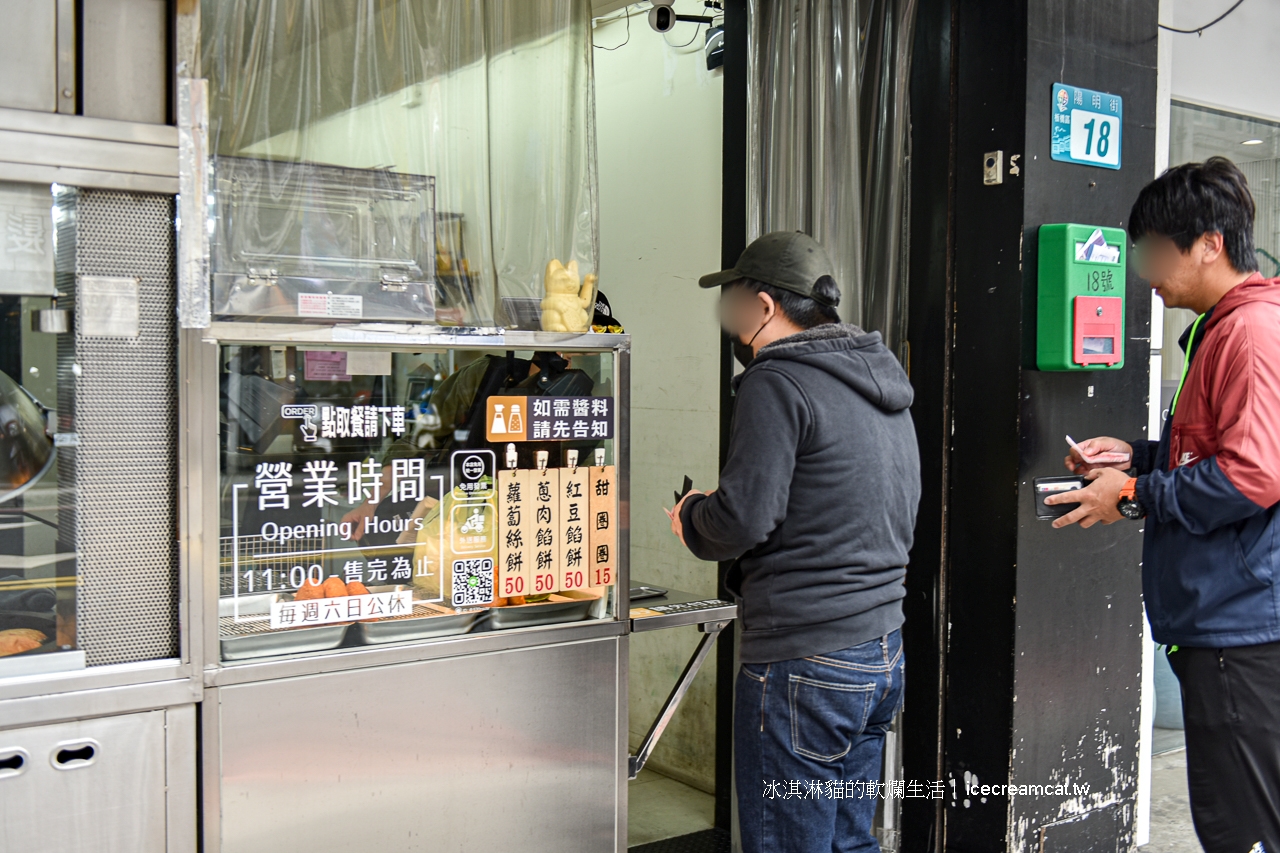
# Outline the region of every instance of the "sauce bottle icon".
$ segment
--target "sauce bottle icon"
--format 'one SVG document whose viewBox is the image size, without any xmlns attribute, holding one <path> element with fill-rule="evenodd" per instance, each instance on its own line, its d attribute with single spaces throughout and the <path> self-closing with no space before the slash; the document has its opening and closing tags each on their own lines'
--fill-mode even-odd
<svg viewBox="0 0 1280 853">
<path fill-rule="evenodd" d="M 500 404 L 495 404 L 495 412 L 491 426 L 490 433 L 495 434 L 504 434 L 507 432 L 505 420 L 503 414 L 504 405 Z"/>
</svg>

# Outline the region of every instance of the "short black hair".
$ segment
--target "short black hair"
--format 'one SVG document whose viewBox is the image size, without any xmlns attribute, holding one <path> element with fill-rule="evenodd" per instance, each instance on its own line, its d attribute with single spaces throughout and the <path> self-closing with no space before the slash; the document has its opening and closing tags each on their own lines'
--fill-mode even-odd
<svg viewBox="0 0 1280 853">
<path fill-rule="evenodd" d="M 1142 189 L 1130 212 L 1128 231 L 1133 242 L 1150 233 L 1168 237 L 1185 253 L 1205 233 L 1220 232 L 1223 236 L 1225 249 L 1232 267 L 1241 273 L 1258 270 L 1253 233 L 1256 207 L 1244 174 L 1226 157 L 1212 157 L 1201 163 L 1188 163 L 1170 168 Z"/>
<path fill-rule="evenodd" d="M 839 323 L 840 319 L 835 307 L 839 303 L 840 295 L 839 289 L 832 276 L 821 276 L 814 285 L 814 292 L 831 303 L 823 304 L 812 298 L 759 281 L 745 278 L 730 286 L 742 287 L 754 293 L 766 293 L 772 298 L 782 312 L 794 323 L 802 329 L 809 329 L 823 324 Z"/>
</svg>

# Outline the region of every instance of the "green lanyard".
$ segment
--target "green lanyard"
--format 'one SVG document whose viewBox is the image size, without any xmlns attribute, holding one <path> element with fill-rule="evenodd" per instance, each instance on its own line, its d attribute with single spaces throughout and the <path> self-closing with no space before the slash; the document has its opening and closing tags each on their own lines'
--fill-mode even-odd
<svg viewBox="0 0 1280 853">
<path fill-rule="evenodd" d="M 1196 334 L 1201 323 L 1205 315 L 1201 313 L 1194 322 L 1188 342 L 1186 356 L 1178 386 L 1172 400 L 1168 416 L 1172 419 L 1186 379 L 1195 345 Z"/>
</svg>

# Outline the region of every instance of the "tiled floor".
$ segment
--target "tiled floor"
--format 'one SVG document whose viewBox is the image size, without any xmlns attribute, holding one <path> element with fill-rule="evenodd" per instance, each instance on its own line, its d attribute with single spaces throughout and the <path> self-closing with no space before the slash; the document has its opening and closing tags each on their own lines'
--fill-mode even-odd
<svg viewBox="0 0 1280 853">
<path fill-rule="evenodd" d="M 714 796 L 645 768 L 636 780 L 629 782 L 628 847 L 635 846 L 711 828 L 714 820 Z"/>
<path fill-rule="evenodd" d="M 1184 733 L 1182 729 L 1167 729 L 1158 727 L 1153 729 L 1153 755 L 1159 755 L 1185 747 Z"/>
<path fill-rule="evenodd" d="M 1152 793 L 1149 843 L 1139 849 L 1140 853 L 1202 853 L 1191 820 L 1187 790 L 1185 755 L 1181 730 L 1155 729 L 1153 740 L 1152 777 Z"/>
</svg>

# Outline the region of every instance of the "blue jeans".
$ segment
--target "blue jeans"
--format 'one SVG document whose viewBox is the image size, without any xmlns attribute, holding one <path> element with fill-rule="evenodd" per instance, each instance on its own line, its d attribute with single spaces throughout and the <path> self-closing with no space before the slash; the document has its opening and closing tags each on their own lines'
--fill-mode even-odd
<svg viewBox="0 0 1280 853">
<path fill-rule="evenodd" d="M 880 848 L 872 830 L 883 761 L 884 735 L 902 701 L 904 664 L 899 630 L 881 638 L 829 654 L 767 664 L 742 664 L 736 683 L 734 727 L 737 794 L 742 853 L 878 853 Z"/>
</svg>

